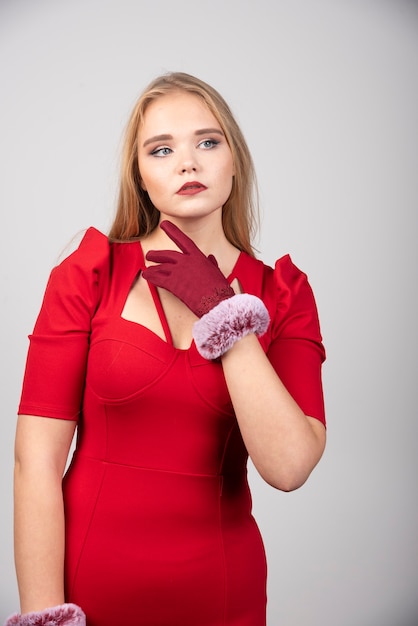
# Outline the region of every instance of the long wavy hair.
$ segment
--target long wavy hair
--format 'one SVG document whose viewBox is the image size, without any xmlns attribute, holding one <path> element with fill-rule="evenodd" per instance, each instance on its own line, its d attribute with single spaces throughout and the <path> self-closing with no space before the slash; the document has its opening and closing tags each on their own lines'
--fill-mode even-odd
<svg viewBox="0 0 418 626">
<path fill-rule="evenodd" d="M 203 100 L 220 125 L 231 150 L 235 169 L 231 193 L 222 210 L 223 229 L 229 242 L 254 257 L 252 241 L 258 226 L 258 197 L 256 177 L 252 158 L 244 137 L 228 105 L 219 93 L 212 87 L 198 78 L 185 73 L 173 72 L 161 76 L 152 81 L 139 98 L 129 119 L 126 129 L 122 154 L 120 187 L 116 215 L 109 233 L 110 241 L 127 241 L 143 237 L 151 233 L 159 223 L 159 212 L 152 203 L 147 193 L 141 186 L 141 177 L 138 164 L 138 132 L 149 104 L 160 97 L 178 91 L 182 91 L 196 95 Z"/>
</svg>

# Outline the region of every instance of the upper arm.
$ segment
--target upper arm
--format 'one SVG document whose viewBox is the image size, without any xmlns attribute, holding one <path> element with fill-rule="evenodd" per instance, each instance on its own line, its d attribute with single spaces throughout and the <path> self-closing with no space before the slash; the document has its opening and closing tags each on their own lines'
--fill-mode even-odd
<svg viewBox="0 0 418 626">
<path fill-rule="evenodd" d="M 62 475 L 64 471 L 70 447 L 74 434 L 76 425 L 75 421 L 28 415 L 19 415 L 16 429 L 15 452 L 16 464 L 22 468 L 29 467 L 51 468 Z"/>
<path fill-rule="evenodd" d="M 288 255 L 276 263 L 273 275 L 274 283 L 274 312 L 272 316 L 271 341 L 267 348 L 267 355 L 280 379 L 305 414 L 325 424 L 325 415 L 321 372 L 325 354 L 315 299 L 306 275 L 295 266 Z"/>
<path fill-rule="evenodd" d="M 109 245 L 105 236 L 90 228 L 77 250 L 51 272 L 41 308 L 30 341 L 19 408 L 18 412 L 22 414 L 69 420 L 77 420 L 79 416 L 84 388 L 87 359 L 92 320 L 99 302 L 103 285 L 107 283 L 110 259 Z"/>
</svg>

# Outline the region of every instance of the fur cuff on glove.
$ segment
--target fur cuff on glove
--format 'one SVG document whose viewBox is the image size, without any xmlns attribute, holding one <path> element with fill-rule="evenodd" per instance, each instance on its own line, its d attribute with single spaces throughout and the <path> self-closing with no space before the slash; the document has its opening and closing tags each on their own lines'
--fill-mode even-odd
<svg viewBox="0 0 418 626">
<path fill-rule="evenodd" d="M 46 609 L 39 612 L 32 612 L 21 615 L 17 614 L 12 615 L 5 623 L 4 626 L 86 626 L 86 617 L 81 608 L 74 604 L 67 603 L 65 604 Z"/>
<path fill-rule="evenodd" d="M 237 294 L 232 297 L 221 302 L 196 322 L 193 327 L 193 336 L 198 351 L 205 359 L 214 360 L 221 356 L 238 340 L 251 333 L 262 335 L 266 332 L 270 321 L 268 312 L 262 300 L 252 294 Z"/>
</svg>

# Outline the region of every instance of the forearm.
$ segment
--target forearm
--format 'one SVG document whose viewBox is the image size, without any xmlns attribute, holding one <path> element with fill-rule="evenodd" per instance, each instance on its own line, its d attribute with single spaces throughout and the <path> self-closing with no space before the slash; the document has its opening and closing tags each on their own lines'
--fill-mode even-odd
<svg viewBox="0 0 418 626">
<path fill-rule="evenodd" d="M 284 387 L 263 351 L 255 335 L 248 335 L 236 343 L 222 358 L 224 373 L 243 439 L 253 463 L 263 478 L 274 487 L 286 491 L 295 489 L 304 483 L 322 455 L 325 441 L 325 434 L 323 426 L 305 415 Z"/>
<path fill-rule="evenodd" d="M 37 611 L 64 603 L 63 571 L 64 555 L 64 518 L 61 479 L 59 475 L 44 470 L 38 471 L 30 466 L 23 467 L 18 461 L 15 468 L 15 559 L 22 613 Z"/>
</svg>

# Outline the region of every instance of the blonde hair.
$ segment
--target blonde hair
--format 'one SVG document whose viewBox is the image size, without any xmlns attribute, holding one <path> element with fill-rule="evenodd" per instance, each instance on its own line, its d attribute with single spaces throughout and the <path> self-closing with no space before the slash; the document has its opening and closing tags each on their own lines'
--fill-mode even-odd
<svg viewBox="0 0 418 626">
<path fill-rule="evenodd" d="M 122 155 L 120 188 L 116 215 L 109 233 L 110 240 L 126 241 L 145 236 L 151 233 L 159 223 L 159 212 L 152 203 L 147 193 L 141 188 L 141 178 L 138 163 L 138 132 L 149 104 L 158 98 L 176 91 L 184 91 L 198 96 L 203 100 L 220 125 L 232 152 L 235 171 L 231 193 L 222 210 L 223 227 L 227 239 L 236 247 L 254 256 L 251 242 L 258 225 L 258 199 L 256 177 L 251 155 L 243 135 L 226 102 L 214 88 L 197 78 L 185 73 L 175 72 L 160 76 L 150 83 L 138 100 L 133 110 L 127 125 Z"/>
</svg>

